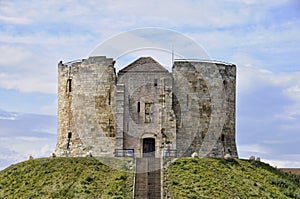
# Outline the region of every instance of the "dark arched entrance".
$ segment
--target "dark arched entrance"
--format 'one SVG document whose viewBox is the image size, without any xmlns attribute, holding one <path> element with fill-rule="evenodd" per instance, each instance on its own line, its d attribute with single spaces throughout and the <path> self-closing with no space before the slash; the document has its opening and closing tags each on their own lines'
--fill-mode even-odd
<svg viewBox="0 0 300 199">
<path fill-rule="evenodd" d="M 153 138 L 144 138 L 143 141 L 143 157 L 155 157 L 155 139 Z"/>
</svg>

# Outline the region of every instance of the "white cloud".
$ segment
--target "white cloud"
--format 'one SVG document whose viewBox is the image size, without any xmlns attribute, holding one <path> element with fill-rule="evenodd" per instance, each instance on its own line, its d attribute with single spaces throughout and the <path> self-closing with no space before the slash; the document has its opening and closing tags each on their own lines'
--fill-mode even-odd
<svg viewBox="0 0 300 199">
<path fill-rule="evenodd" d="M 39 137 L 27 136 L 17 136 L 19 137 L 15 137 L 15 139 L 26 142 L 37 142 L 44 141 L 48 141 L 48 138 Z"/>
<path fill-rule="evenodd" d="M 260 160 L 266 163 L 269 163 L 271 166 L 279 168 L 300 168 L 300 161 L 292 161 L 288 160 L 272 159 L 264 159 L 264 158 Z"/>
<path fill-rule="evenodd" d="M 57 86 L 55 81 L 53 81 L 57 78 L 50 79 L 48 78 L 50 77 L 45 74 L 37 75 L 33 74 L 29 75 L 18 74 L 14 74 L 0 73 L 0 87 L 7 89 L 15 89 L 19 90 L 23 92 L 33 92 L 52 93 L 56 93 L 57 91 Z"/>
<path fill-rule="evenodd" d="M 23 161 L 28 160 L 29 156 L 33 156 L 35 158 L 45 157 L 49 157 L 52 152 L 53 154 L 55 147 L 53 140 L 29 139 L 23 140 L 25 139 L 7 139 L 2 144 L 2 149 L 5 149 L 7 153 L 0 153 L 0 165 L 0 169 L 3 169 L 13 163 L 17 163 Z M 4 161 L 2 162 L 1 160 L 9 160 L 9 162 Z"/>
<path fill-rule="evenodd" d="M 79 45 L 85 43 L 89 38 L 90 40 L 89 35 L 83 35 L 85 34 L 79 35 L 63 35 L 59 36 L 54 34 L 44 33 L 37 33 L 25 35 L 18 35 L 14 36 L 2 33 L 2 35 L 0 32 L 0 41 L 2 42 L 14 44 L 38 45 L 46 49 L 50 47 L 57 47 L 57 48 L 73 46 L 75 43 L 75 45 Z"/>
<path fill-rule="evenodd" d="M 130 31 L 124 32 L 113 37 L 100 44 L 92 51 L 91 55 L 104 55 L 115 58 L 117 62 L 117 68 L 120 69 L 119 66 L 124 66 L 123 63 L 118 63 L 119 61 L 123 62 L 122 58 L 130 56 L 138 58 L 138 56 L 149 56 L 158 57 L 160 62 L 164 65 L 166 65 L 171 72 L 172 52 L 173 49 L 175 58 L 185 58 L 187 59 L 192 58 L 205 59 L 209 59 L 208 55 L 203 48 L 190 38 L 186 36 L 181 33 L 171 30 L 159 28 L 143 28 Z"/>
<path fill-rule="evenodd" d="M 26 18 L 16 17 L 10 17 L 4 16 L 0 16 L 0 21 L 3 21 L 7 23 L 16 24 L 21 24 L 23 25 L 31 23 L 32 21 Z"/>
<path fill-rule="evenodd" d="M 57 98 L 52 104 L 48 104 L 43 106 L 40 111 L 44 114 L 57 115 L 57 107 L 58 103 Z"/>
<path fill-rule="evenodd" d="M 66 14 L 70 17 L 83 14 L 84 6 L 74 3 L 69 2 L 69 3 L 61 1 L 21 1 L 15 2 L 5 1 L 1 1 L 0 8 L 1 14 L 7 18 L 17 18 L 20 20 L 15 20 L 16 22 L 23 21 L 19 19 L 25 20 L 27 25 L 29 22 L 34 23 L 41 21 L 58 21 L 62 17 L 61 13 Z M 75 12 L 70 12 L 73 10 Z"/>
<path fill-rule="evenodd" d="M 295 119 L 296 118 L 300 118 L 300 81 L 299 83 L 295 82 L 296 85 L 288 87 L 283 90 L 283 94 L 287 96 L 292 100 L 295 102 L 291 105 L 285 107 L 285 110 L 284 115 Z M 298 78 L 300 78 L 300 74 L 299 73 Z M 300 126 L 298 126 L 299 128 L 300 130 Z M 299 79 L 298 80 L 299 82 Z"/>
<path fill-rule="evenodd" d="M 285 141 L 272 140 L 274 141 L 265 141 L 261 144 L 257 144 L 241 145 L 238 146 L 239 154 L 240 158 L 249 159 L 250 156 L 260 157 L 262 162 L 268 163 L 272 166 L 280 168 L 298 168 L 300 167 L 300 163 L 299 158 L 300 160 L 300 154 L 295 153 L 293 154 L 276 154 L 266 147 L 262 145 L 265 144 L 270 144 L 274 145 L 279 144 L 281 144 Z"/>
<path fill-rule="evenodd" d="M 279 118 L 289 120 L 294 120 L 300 116 L 300 72 L 273 72 L 269 70 L 252 67 L 254 65 L 255 61 L 245 59 L 240 61 L 244 62 L 238 69 L 237 81 L 238 89 L 238 93 L 241 95 L 248 93 L 248 94 L 253 92 L 256 90 L 264 88 L 268 89 L 268 87 L 277 87 L 281 92 L 277 96 L 282 96 L 291 101 L 289 105 L 284 105 L 281 108 L 285 111 L 273 116 L 279 119 Z M 250 66 L 248 67 L 243 67 L 243 65 Z"/>
<path fill-rule="evenodd" d="M 21 16 L 31 22 L 28 25 L 32 24 L 41 27 L 48 23 L 68 23 L 66 27 L 76 25 L 82 30 L 88 30 L 94 33 L 100 33 L 107 36 L 116 33 L 125 28 L 149 25 L 157 25 L 167 27 L 183 27 L 187 26 L 194 27 L 228 27 L 253 23 L 254 16 L 258 16 L 258 21 L 262 19 L 266 13 L 262 11 L 268 7 L 273 7 L 285 2 L 277 1 L 271 4 L 245 0 L 247 1 L 230 1 L 226 3 L 220 2 L 205 2 L 197 3 L 193 1 L 183 1 L 146 2 L 148 3 L 138 1 L 128 2 L 118 1 L 114 2 L 108 1 L 102 1 L 99 7 L 99 1 L 88 1 L 83 6 L 81 2 L 67 4 L 61 1 L 41 2 L 30 3 L 26 2 L 19 2 L 16 4 L 9 2 L 2 3 L 1 9 L 3 16 L 16 17 Z M 25 34 L 11 34 L 11 31 L 0 33 L 0 41 L 10 44 L 3 47 L 3 57 L 11 57 L 15 55 L 16 59 L 0 59 L 4 62 L 18 63 L 34 56 L 40 56 L 41 60 L 44 56 L 45 66 L 50 67 L 49 60 L 57 62 L 63 57 L 77 59 L 76 54 L 81 58 L 87 55 L 88 47 L 93 46 L 90 42 L 101 41 L 102 37 L 97 38 L 89 34 L 85 31 L 67 35 L 60 33 L 60 35 L 44 30 L 32 31 Z M 261 46 L 260 49 L 264 49 L 270 51 L 270 43 L 290 42 L 292 38 L 299 38 L 300 32 L 299 28 L 292 23 L 278 24 L 279 27 L 272 27 L 267 29 L 257 26 L 249 31 L 245 31 L 243 26 L 241 30 L 237 29 L 230 31 L 226 29 L 203 31 L 191 34 L 192 37 L 203 43 L 212 50 L 245 46 Z M 22 65 L 27 67 L 28 72 L 35 70 L 41 75 L 40 76 L 19 74 L 7 73 L 2 75 L 8 82 L 1 81 L 1 85 L 5 88 L 16 88 L 28 92 L 37 91 L 51 93 L 56 92 L 55 87 L 52 85 L 56 83 L 56 75 L 51 76 L 53 80 L 48 80 L 49 70 L 43 74 L 36 69 L 41 66 L 33 61 L 37 60 L 35 58 Z M 14 44 L 23 45 L 36 45 L 40 47 L 39 52 L 24 51 L 25 47 L 10 46 Z M 243 54 L 237 54 L 232 57 L 232 60 L 240 59 Z M 264 64 L 261 60 L 257 60 L 259 63 L 254 62 L 250 63 L 255 66 Z M 234 5 L 232 9 L 227 9 L 228 5 Z M 15 67 L 21 67 L 21 64 L 15 64 Z M 276 46 L 273 50 L 282 49 Z M 48 81 L 41 81 L 46 78 Z M 14 78 L 14 85 L 11 84 Z"/>
<path fill-rule="evenodd" d="M 299 50 L 299 47 L 293 42 L 300 41 L 299 33 L 300 35 L 299 21 L 289 21 L 287 22 L 283 22 L 267 26 L 258 25 L 253 28 L 249 32 L 245 32 L 246 34 L 241 38 L 240 43 L 241 46 L 256 46 L 257 50 L 261 53 L 280 53 L 288 51 L 289 52 L 296 49 Z"/>
<path fill-rule="evenodd" d="M 267 6 L 274 6 L 280 4 L 282 4 L 288 1 L 289 0 L 267 0 L 263 1 L 257 0 L 226 0 L 226 2 L 243 3 L 241 4 L 251 5 L 255 4 Z"/>
<path fill-rule="evenodd" d="M 0 120 L 10 120 L 14 121 L 17 120 L 20 115 L 19 113 L 15 113 L 11 112 L 9 113 L 4 111 L 0 109 Z"/>
<path fill-rule="evenodd" d="M 22 62 L 26 61 L 32 55 L 29 51 L 24 48 L 19 46 L 7 45 L 0 45 L 0 53 L 1 51 L 0 58 L 0 69 L 4 70 L 3 69 L 3 67 L 9 68 L 7 67 L 14 65 L 15 68 L 16 66 L 19 68 L 23 66 Z"/>
<path fill-rule="evenodd" d="M 299 99 L 300 74 L 300 72 L 273 72 L 269 70 L 251 67 L 245 67 L 241 66 L 238 74 L 240 90 L 242 91 L 247 88 L 252 88 L 270 85 L 282 88 L 282 94 L 284 94 L 291 99 Z"/>
<path fill-rule="evenodd" d="M 295 53 L 300 52 L 300 48 L 298 44 L 300 41 L 300 21 L 296 20 L 275 22 L 264 22 L 263 18 L 258 23 L 246 25 L 248 21 L 242 21 L 245 23 L 241 26 L 233 26 L 232 28 L 216 29 L 206 29 L 196 32 L 188 33 L 188 35 L 195 39 L 205 47 L 208 51 L 216 56 L 220 56 L 229 61 L 235 62 L 235 61 L 242 56 L 250 56 L 256 58 L 256 62 L 252 63 L 257 67 L 270 67 L 270 68 L 278 66 L 278 59 L 282 56 L 281 64 L 296 64 L 293 62 Z M 252 12 L 260 12 L 254 9 L 253 8 Z M 264 58 L 267 56 L 273 57 L 269 59 Z M 215 59 L 219 57 L 212 57 Z"/>
<path fill-rule="evenodd" d="M 4 16 L 11 18 L 21 16 L 32 23 L 47 22 L 59 22 L 63 19 L 66 22 L 73 22 L 94 28 L 98 26 L 103 27 L 107 26 L 111 29 L 120 29 L 136 26 L 143 26 L 147 24 L 151 26 L 155 25 L 167 27 L 191 26 L 194 27 L 225 27 L 247 23 L 253 23 L 257 22 L 265 17 L 263 10 L 269 7 L 278 6 L 285 2 L 277 1 L 271 3 L 267 3 L 248 1 L 246 3 L 239 1 L 231 2 L 233 1 L 202 1 L 198 2 L 192 1 L 151 1 L 146 2 L 137 0 L 128 2 L 122 1 L 112 1 L 104 0 L 100 2 L 96 0 L 83 3 L 79 1 L 68 3 L 60 1 L 22 2 L 15 3 L 11 2 L 2 3 L 2 12 Z M 100 30 L 105 32 L 105 29 Z"/>
<path fill-rule="evenodd" d="M 267 154 L 271 151 L 269 149 L 258 144 L 249 144 L 247 145 L 240 145 L 238 146 L 238 150 L 244 154 L 256 155 L 257 154 Z"/>
<path fill-rule="evenodd" d="M 300 82 L 299 80 L 299 84 L 298 84 L 294 86 L 289 87 L 283 90 L 283 93 L 288 96 L 292 99 L 296 101 L 300 101 Z M 300 80 L 300 74 L 299 72 L 298 77 Z"/>
</svg>

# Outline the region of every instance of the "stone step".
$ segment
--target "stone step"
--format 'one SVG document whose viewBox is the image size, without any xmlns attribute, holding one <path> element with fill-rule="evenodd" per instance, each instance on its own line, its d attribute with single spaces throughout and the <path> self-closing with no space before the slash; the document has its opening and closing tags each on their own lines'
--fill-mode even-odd
<svg viewBox="0 0 300 199">
<path fill-rule="evenodd" d="M 160 159 L 156 158 L 136 158 L 136 166 L 135 181 L 134 198 L 137 199 L 160 199 L 161 197 L 161 163 Z"/>
</svg>

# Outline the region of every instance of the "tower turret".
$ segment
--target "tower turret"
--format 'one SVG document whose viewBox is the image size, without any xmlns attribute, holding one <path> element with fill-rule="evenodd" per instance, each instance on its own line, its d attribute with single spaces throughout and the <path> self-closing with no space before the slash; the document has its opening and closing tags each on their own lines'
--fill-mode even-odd
<svg viewBox="0 0 300 199">
<path fill-rule="evenodd" d="M 115 142 L 116 123 L 115 116 L 115 95 L 116 77 L 113 59 L 103 56 L 99 56 L 63 64 L 61 61 L 58 65 L 58 139 L 55 153 L 59 156 L 81 156 L 90 152 L 94 155 L 112 155 L 114 150 Z"/>
</svg>

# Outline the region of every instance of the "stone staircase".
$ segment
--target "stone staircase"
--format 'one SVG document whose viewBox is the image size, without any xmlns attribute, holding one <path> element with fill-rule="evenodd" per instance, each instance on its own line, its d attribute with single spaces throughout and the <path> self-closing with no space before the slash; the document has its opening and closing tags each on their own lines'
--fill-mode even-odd
<svg viewBox="0 0 300 199">
<path fill-rule="evenodd" d="M 136 158 L 136 166 L 134 194 L 134 199 L 161 199 L 161 160 L 158 158 Z"/>
</svg>

